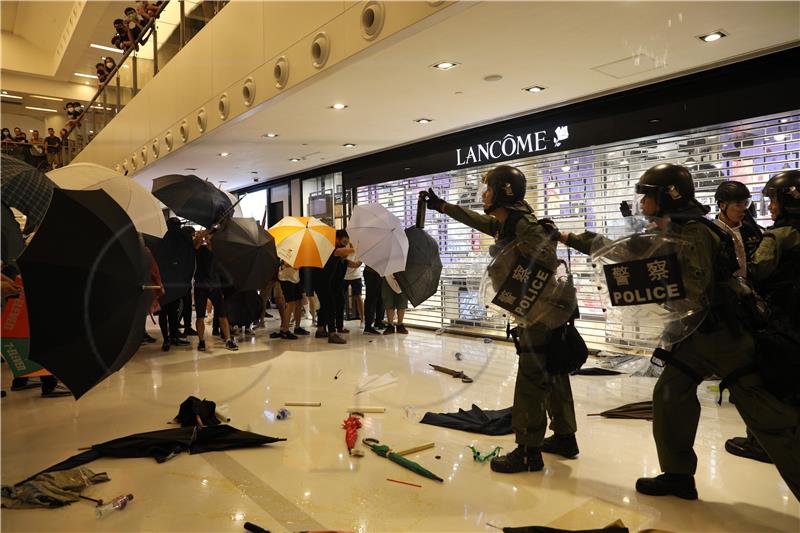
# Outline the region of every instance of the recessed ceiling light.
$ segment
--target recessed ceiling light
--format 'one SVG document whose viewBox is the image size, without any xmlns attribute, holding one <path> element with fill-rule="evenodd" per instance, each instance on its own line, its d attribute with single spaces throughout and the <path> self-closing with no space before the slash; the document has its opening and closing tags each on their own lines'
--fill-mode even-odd
<svg viewBox="0 0 800 533">
<path fill-rule="evenodd" d="M 502 80 L 502 75 L 496 74 L 492 75 L 488 75 L 483 78 L 484 81 L 490 82 L 494 82 Z"/>
<path fill-rule="evenodd" d="M 707 43 L 713 42 L 727 36 L 727 34 L 721 30 L 719 30 L 706 35 L 698 36 L 698 38 Z"/>
<path fill-rule="evenodd" d="M 429 123 L 433 121 L 433 119 L 425 118 L 419 118 L 414 121 L 420 124 L 425 124 Z"/>
<path fill-rule="evenodd" d="M 356 147 L 356 144 L 350 143 L 346 143 L 342 145 L 342 146 L 346 148 L 352 148 Z"/>
<path fill-rule="evenodd" d="M 2 93 L 0 96 L 4 97 L 2 98 L 18 99 L 22 99 L 22 97 L 21 96 L 11 95 L 6 93 Z"/>
<path fill-rule="evenodd" d="M 116 53 L 123 54 L 123 51 L 119 49 L 105 46 L 93 43 L 92 44 L 91 42 L 90 47 Z"/>
<path fill-rule="evenodd" d="M 42 111 L 53 112 L 57 112 L 57 110 L 56 109 L 44 108 L 28 106 L 25 106 L 26 109 Z"/>
<path fill-rule="evenodd" d="M 227 157 L 231 154 L 227 152 L 222 152 L 218 154 L 221 157 Z"/>
<path fill-rule="evenodd" d="M 63 99 L 59 98 L 46 96 L 36 95 L 29 95 L 30 97 L 44 100 L 57 101 L 63 101 Z"/>
<path fill-rule="evenodd" d="M 74 72 L 74 76 L 88 78 L 95 79 L 97 78 L 96 74 L 88 74 L 76 72 Z"/>
<path fill-rule="evenodd" d="M 263 135 L 263 137 L 270 138 L 275 138 L 279 136 L 277 133 L 273 133 L 271 132 Z"/>
<path fill-rule="evenodd" d="M 523 90 L 528 92 L 535 93 L 541 92 L 545 90 L 546 88 L 541 86 L 535 85 L 524 88 Z"/>
<path fill-rule="evenodd" d="M 342 110 L 347 108 L 348 107 L 346 104 L 340 103 L 336 103 L 330 106 L 333 109 L 338 110 Z"/>
<path fill-rule="evenodd" d="M 459 63 L 455 62 L 447 61 L 443 61 L 445 62 L 440 62 L 433 65 L 430 65 L 434 68 L 441 70 L 449 70 L 456 67 L 460 65 Z"/>
<path fill-rule="evenodd" d="M 293 162 L 298 162 L 301 160 L 298 158 L 291 158 L 290 161 Z"/>
</svg>

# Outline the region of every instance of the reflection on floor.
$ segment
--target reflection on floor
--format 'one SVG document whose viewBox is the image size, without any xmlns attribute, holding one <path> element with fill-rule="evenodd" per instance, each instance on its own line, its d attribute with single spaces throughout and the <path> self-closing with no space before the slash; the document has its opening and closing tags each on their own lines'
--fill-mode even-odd
<svg viewBox="0 0 800 533">
<path fill-rule="evenodd" d="M 160 343 L 144 346 L 127 366 L 76 403 L 72 398 L 41 399 L 36 390 L 9 393 L 2 401 L 2 482 L 12 483 L 73 454 L 80 447 L 137 432 L 164 428 L 188 394 L 215 400 L 236 427 L 289 440 L 263 448 L 177 457 L 161 465 L 149 459 L 98 460 L 89 467 L 110 474 L 111 482 L 88 489 L 86 495 L 107 499 L 132 492 L 136 498 L 129 507 L 97 522 L 89 501 L 54 510 L 3 510 L 2 531 L 240 531 L 247 520 L 275 532 L 326 528 L 359 531 L 497 531 L 490 526 L 548 525 L 572 529 L 601 527 L 619 518 L 634 531 L 649 526 L 675 531 L 800 531 L 800 507 L 773 467 L 727 455 L 722 445 L 727 437 L 744 434 L 744 426 L 731 403 L 717 407 L 705 382 L 699 389 L 703 410 L 695 448 L 699 457 L 697 480 L 700 502 L 641 496 L 632 489 L 636 477 L 659 472 L 649 421 L 613 420 L 585 416 L 621 404 L 650 398 L 653 378 L 573 376 L 581 455 L 576 461 L 547 456 L 545 472 L 501 476 L 490 471 L 488 463 L 473 463 L 468 444 L 486 453 L 497 445 L 513 450 L 513 437 L 486 437 L 416 423 L 426 411 L 452 411 L 475 403 L 488 410 L 510 406 L 517 360 L 510 344 L 413 330 L 409 335 L 363 336 L 354 321 L 347 345 L 337 346 L 318 339 L 272 340 L 262 328 L 255 337 L 242 338 L 240 352 L 227 352 L 219 341 L 209 341 L 210 352 L 198 353 L 193 346 L 161 352 Z M 358 437 L 374 437 L 400 450 L 433 440 L 436 447 L 409 457 L 446 479 L 444 484 L 429 481 L 367 451 L 363 458 L 348 457 L 341 425 L 349 405 L 386 406 L 385 414 L 368 414 Z M 393 372 L 398 382 L 354 397 L 355 384 L 366 375 Z M 475 382 L 467 384 L 428 368 L 429 362 L 464 370 Z M 276 411 L 287 401 L 321 402 L 321 407 L 291 407 L 289 420 L 276 420 Z M 9 389 L 10 374 L 4 367 L 2 388 Z M 386 478 L 417 484 L 422 488 L 390 482 Z"/>
</svg>

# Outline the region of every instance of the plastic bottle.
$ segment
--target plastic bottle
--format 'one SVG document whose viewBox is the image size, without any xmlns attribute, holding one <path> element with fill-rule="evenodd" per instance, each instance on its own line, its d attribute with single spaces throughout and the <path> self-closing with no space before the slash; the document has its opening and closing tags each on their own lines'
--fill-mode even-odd
<svg viewBox="0 0 800 533">
<path fill-rule="evenodd" d="M 291 413 L 288 409 L 282 408 L 278 410 L 276 417 L 279 420 L 284 420 L 289 418 L 291 414 Z"/>
<path fill-rule="evenodd" d="M 100 519 L 106 516 L 116 510 L 122 510 L 127 506 L 128 502 L 132 501 L 135 497 L 131 494 L 119 496 L 107 504 L 96 507 L 96 518 Z"/>
</svg>

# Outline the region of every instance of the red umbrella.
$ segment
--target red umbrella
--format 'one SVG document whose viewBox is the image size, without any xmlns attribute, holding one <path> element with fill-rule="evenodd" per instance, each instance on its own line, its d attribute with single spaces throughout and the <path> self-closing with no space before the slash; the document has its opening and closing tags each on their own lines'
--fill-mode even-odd
<svg viewBox="0 0 800 533">
<path fill-rule="evenodd" d="M 342 424 L 342 428 L 346 430 L 346 435 L 345 439 L 349 454 L 353 455 L 353 449 L 356 445 L 358 434 L 358 429 L 362 427 L 361 415 L 353 412 Z"/>
</svg>

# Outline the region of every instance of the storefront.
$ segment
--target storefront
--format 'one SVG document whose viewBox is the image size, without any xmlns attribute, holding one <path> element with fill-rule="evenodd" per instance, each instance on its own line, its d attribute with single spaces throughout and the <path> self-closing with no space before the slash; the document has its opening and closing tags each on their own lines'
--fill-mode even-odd
<svg viewBox="0 0 800 533">
<path fill-rule="evenodd" d="M 381 203 L 408 225 L 414 224 L 418 191 L 431 187 L 448 202 L 479 210 L 482 204 L 476 194 L 481 175 L 500 162 L 520 168 L 528 178 L 527 199 L 539 217 L 551 217 L 562 230 L 578 232 L 588 230 L 604 233 L 621 222 L 619 203 L 633 198 L 633 185 L 644 170 L 662 161 L 688 166 L 695 178 L 699 199 L 716 210 L 712 197 L 719 182 L 731 179 L 746 183 L 754 194 L 760 222 L 769 226 L 769 218 L 759 192 L 770 175 L 789 168 L 800 168 L 800 103 L 796 70 L 769 70 L 798 62 L 798 52 L 790 51 L 685 78 L 421 143 L 362 160 L 343 170 L 344 186 L 352 189 L 355 203 Z M 505 319 L 488 313 L 477 295 L 488 258 L 489 237 L 437 213 L 428 213 L 426 229 L 438 242 L 444 267 L 439 292 L 420 307 L 409 312 L 405 321 L 413 325 L 479 335 L 505 335 Z M 598 347 L 644 349 L 635 331 L 606 326 L 587 256 L 573 253 L 570 260 L 578 289 L 581 320 L 577 323 L 587 341 Z M 567 260 L 567 250 L 559 246 L 559 255 Z M 775 73 L 764 80 L 763 72 Z M 708 87 L 722 88 L 709 93 Z"/>
</svg>

